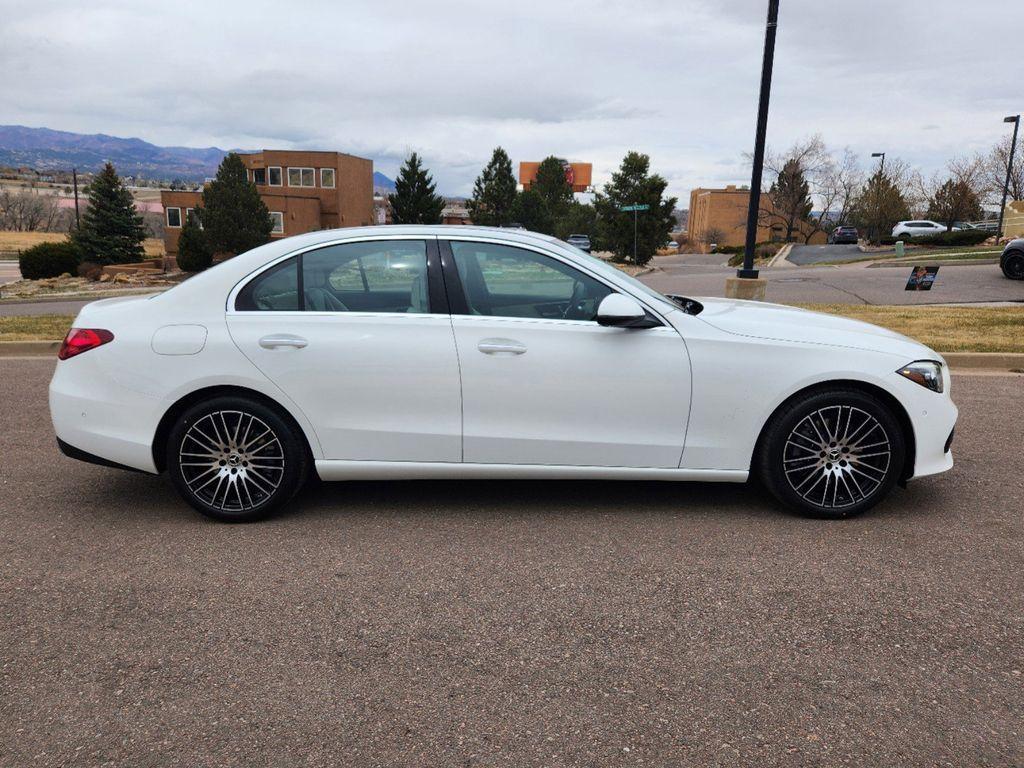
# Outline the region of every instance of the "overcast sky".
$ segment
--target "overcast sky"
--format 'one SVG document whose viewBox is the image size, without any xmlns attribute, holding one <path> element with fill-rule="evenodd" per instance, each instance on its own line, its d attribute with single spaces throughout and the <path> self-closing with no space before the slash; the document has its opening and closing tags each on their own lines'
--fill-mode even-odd
<svg viewBox="0 0 1024 768">
<path fill-rule="evenodd" d="M 377 169 L 393 177 L 404 155 L 414 148 L 424 156 L 444 194 L 466 194 L 495 145 L 503 145 L 516 163 L 552 154 L 594 164 L 596 182 L 605 182 L 628 150 L 647 152 L 685 208 L 691 187 L 750 182 L 742 154 L 752 149 L 767 0 L 631 0 L 505 0 L 330 2 L 326 0 L 167 2 L 132 0 L 0 0 L 0 123 L 137 137 L 162 145 L 330 149 L 371 157 Z M 917 165 L 928 176 L 952 156 L 986 148 L 1007 131 L 1001 117 L 1024 110 L 1019 31 L 1024 28 L 1024 3 L 1017 0 L 782 0 L 769 130 L 769 145 L 781 148 L 817 132 L 836 149 L 848 145 L 862 156 L 883 150 Z"/>
</svg>

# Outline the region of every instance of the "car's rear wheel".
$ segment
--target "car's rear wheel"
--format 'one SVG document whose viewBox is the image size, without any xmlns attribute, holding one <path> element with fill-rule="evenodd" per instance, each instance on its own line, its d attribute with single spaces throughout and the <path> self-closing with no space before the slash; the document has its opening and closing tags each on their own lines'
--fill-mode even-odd
<svg viewBox="0 0 1024 768">
<path fill-rule="evenodd" d="M 296 426 L 273 409 L 256 400 L 243 397 L 224 396 L 197 404 L 182 414 L 170 432 L 167 448 L 168 466 L 172 480 L 180 494 L 200 513 L 222 521 L 246 522 L 264 518 L 277 511 L 296 494 L 308 474 L 309 462 L 305 443 Z"/>
<path fill-rule="evenodd" d="M 876 398 L 858 390 L 837 387 L 808 393 L 785 404 L 774 414 L 759 443 L 756 467 L 764 484 L 779 501 L 805 515 L 836 519 L 853 516 L 873 507 L 889 493 L 902 473 L 905 454 L 905 440 L 899 423 L 887 406 Z"/>
<path fill-rule="evenodd" d="M 1002 258 L 1001 267 L 1004 274 L 1007 278 L 1017 280 L 1024 280 L 1024 252 L 1015 250 L 1009 252 Z"/>
</svg>

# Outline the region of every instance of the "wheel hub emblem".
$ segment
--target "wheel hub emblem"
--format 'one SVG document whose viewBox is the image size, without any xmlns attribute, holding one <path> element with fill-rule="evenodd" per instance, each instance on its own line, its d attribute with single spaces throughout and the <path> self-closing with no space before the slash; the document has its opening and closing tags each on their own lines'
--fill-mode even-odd
<svg viewBox="0 0 1024 768">
<path fill-rule="evenodd" d="M 839 460 L 841 455 L 839 448 L 834 448 L 829 451 L 829 455 L 828 457 L 830 461 L 834 462 Z"/>
<path fill-rule="evenodd" d="M 229 465 L 233 467 L 237 467 L 241 462 L 241 457 L 237 454 L 233 453 L 229 455 L 227 460 Z"/>
</svg>

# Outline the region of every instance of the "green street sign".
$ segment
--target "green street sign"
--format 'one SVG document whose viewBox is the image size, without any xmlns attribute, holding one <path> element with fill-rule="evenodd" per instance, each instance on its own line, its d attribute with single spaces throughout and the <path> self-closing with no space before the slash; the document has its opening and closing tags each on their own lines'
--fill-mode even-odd
<svg viewBox="0 0 1024 768">
<path fill-rule="evenodd" d="M 625 212 L 640 211 L 646 211 L 650 209 L 650 206 L 646 204 L 635 204 L 637 205 L 623 206 L 620 210 Z"/>
</svg>

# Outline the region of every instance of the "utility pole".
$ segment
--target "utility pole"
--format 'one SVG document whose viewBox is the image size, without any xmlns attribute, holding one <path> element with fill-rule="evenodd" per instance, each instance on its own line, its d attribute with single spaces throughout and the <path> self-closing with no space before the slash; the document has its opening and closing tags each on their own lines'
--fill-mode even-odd
<svg viewBox="0 0 1024 768">
<path fill-rule="evenodd" d="M 880 205 L 881 185 L 884 178 L 884 165 L 886 152 L 876 152 L 871 154 L 872 158 L 877 157 L 881 158 L 880 163 L 878 184 L 876 185 L 875 198 L 876 207 L 875 212 L 875 219 L 874 223 L 879 241 L 881 238 L 881 214 Z"/>
<path fill-rule="evenodd" d="M 743 268 L 736 271 L 738 278 L 757 279 L 758 271 L 753 267 L 759 212 L 761 187 L 772 74 L 779 5 L 779 0 L 769 0 L 768 8 L 757 121 L 748 211 L 744 258 Z"/>
<path fill-rule="evenodd" d="M 73 182 L 75 206 L 76 229 L 78 229 L 80 225 L 79 202 L 79 197 L 77 175 L 77 169 L 73 167 Z"/>
<path fill-rule="evenodd" d="M 638 211 L 636 207 L 634 207 L 634 241 L 633 256 L 634 266 L 638 266 L 637 252 L 638 228 Z"/>
<path fill-rule="evenodd" d="M 1017 143 L 1020 120 L 1020 114 L 1004 118 L 1004 123 L 1014 122 L 1014 129 L 1010 149 L 999 215 L 999 219 L 996 234 L 996 244 L 998 245 L 1002 233 L 1005 210 L 1009 184 L 1012 171 L 1015 151 Z"/>
</svg>

